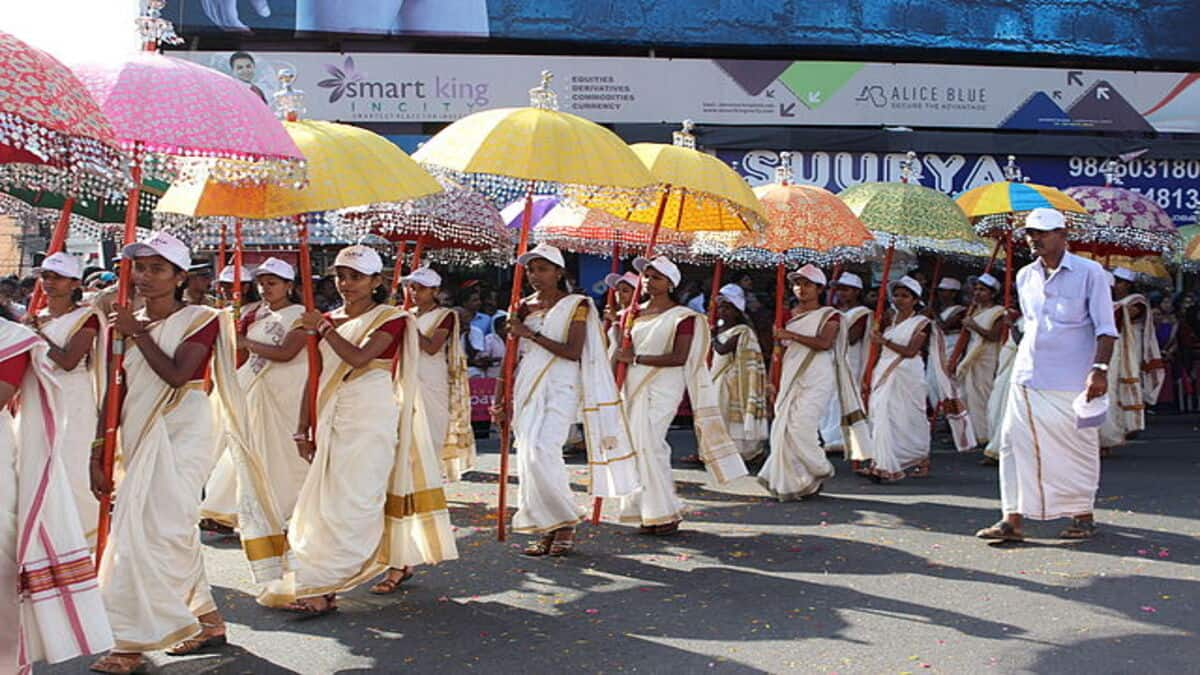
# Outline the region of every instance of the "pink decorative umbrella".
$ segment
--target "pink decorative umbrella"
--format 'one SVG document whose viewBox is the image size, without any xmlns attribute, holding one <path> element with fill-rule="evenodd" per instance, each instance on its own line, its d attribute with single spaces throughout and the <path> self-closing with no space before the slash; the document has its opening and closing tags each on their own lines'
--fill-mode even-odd
<svg viewBox="0 0 1200 675">
<path fill-rule="evenodd" d="M 271 111 L 245 84 L 214 70 L 156 53 L 160 42 L 179 43 L 170 22 L 159 17 L 166 0 L 148 0 L 136 24 L 145 49 L 121 60 L 77 65 L 73 69 L 114 128 L 117 140 L 132 156 L 132 186 L 127 199 L 124 244 L 135 242 L 140 185 L 144 177 L 176 182 L 207 180 L 223 183 L 273 183 L 300 187 L 304 180 L 304 157 Z M 111 478 L 120 411 L 123 351 L 114 351 L 107 395 L 103 461 L 104 473 Z M 97 539 L 97 560 L 101 559 L 106 542 L 110 516 L 110 497 L 101 499 Z M 132 262 L 124 258 L 120 264 L 117 303 L 128 303 Z"/>
<path fill-rule="evenodd" d="M 1094 225 L 1078 230 L 1072 241 L 1072 250 L 1087 251 L 1099 256 L 1118 255 L 1134 257 L 1161 256 L 1172 257 L 1180 245 L 1180 240 L 1171 217 L 1153 200 L 1137 192 L 1109 184 L 1102 186 L 1079 186 L 1068 188 L 1063 191 L 1082 205 L 1093 217 Z"/>
</svg>

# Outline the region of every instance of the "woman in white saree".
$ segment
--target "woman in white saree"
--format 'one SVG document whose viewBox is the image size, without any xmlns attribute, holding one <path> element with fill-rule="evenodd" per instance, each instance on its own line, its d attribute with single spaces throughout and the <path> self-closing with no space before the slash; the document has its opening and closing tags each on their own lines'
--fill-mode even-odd
<svg viewBox="0 0 1200 675">
<path fill-rule="evenodd" d="M 869 416 L 874 448 L 872 478 L 877 481 L 894 481 L 903 478 L 907 469 L 914 469 L 914 476 L 929 475 L 930 431 L 926 411 L 926 369 L 921 355 L 932 334 L 931 319 L 915 311 L 921 292 L 920 283 L 906 276 L 889 284 L 888 291 L 895 311 L 890 325 L 883 332 L 875 326 L 870 339 L 881 347 L 881 354 L 873 372 L 869 398 Z"/>
<path fill-rule="evenodd" d="M 821 422 L 820 433 L 824 450 L 828 453 L 841 452 L 850 462 L 851 471 L 860 472 L 861 467 L 869 458 L 863 445 L 852 443 L 847 447 L 842 428 L 849 415 L 853 421 L 859 421 L 855 411 L 861 415 L 860 387 L 867 358 L 868 337 L 873 319 L 871 309 L 861 304 L 863 284 L 861 277 L 851 272 L 843 272 L 834 285 L 835 308 L 842 314 L 835 358 L 839 369 L 847 369 L 850 381 L 855 384 L 844 395 L 831 397 L 828 408 Z M 850 411 L 843 411 L 842 398 L 853 399 L 858 407 Z"/>
<path fill-rule="evenodd" d="M 68 437 L 63 426 L 67 413 L 64 394 L 52 371 L 45 341 L 23 325 L 0 319 L 0 626 L 0 672 L 26 674 L 38 660 L 55 663 L 112 647 L 112 633 L 97 586 L 96 574 L 62 456 Z M 10 409 L 14 403 L 21 409 L 15 419 Z"/>
<path fill-rule="evenodd" d="M 243 315 L 237 340 L 239 352 L 246 360 L 238 369 L 238 380 L 246 395 L 249 442 L 262 456 L 278 513 L 285 519 L 290 516 L 309 466 L 298 454 L 291 436 L 296 427 L 308 367 L 303 353 L 305 334 L 299 323 L 304 308 L 298 301 L 294 288 L 295 272 L 291 265 L 273 256 L 260 264 L 253 274 L 263 300 Z M 201 516 L 227 528 L 238 527 L 237 473 L 231 453 L 223 452 L 207 483 Z"/>
<path fill-rule="evenodd" d="M 1000 287 L 999 280 L 985 272 L 975 280 L 972 286 L 973 299 L 971 313 L 963 320 L 962 329 L 968 340 L 963 356 L 957 363 L 949 363 L 950 371 L 954 373 L 974 432 L 974 440 L 977 446 L 986 446 L 990 438 L 990 428 L 988 412 L 989 399 L 995 384 L 1004 325 L 1001 319 L 1005 309 L 995 303 L 995 296 Z"/>
<path fill-rule="evenodd" d="M 312 311 L 302 316 L 302 326 L 321 335 L 321 370 L 308 376 L 320 378 L 315 411 L 305 396 L 294 437 L 298 450 L 311 464 L 286 533 L 291 552 L 289 572 L 280 580 L 269 584 L 257 600 L 262 604 L 316 616 L 336 610 L 336 594 L 353 588 L 387 570 L 375 592 L 393 592 L 412 575 L 409 566 L 457 558 L 443 489 L 440 467 L 429 436 L 413 430 L 419 389 L 415 359 L 419 344 L 412 316 L 384 303 L 387 295 L 381 275 L 383 262 L 371 247 L 356 245 L 341 249 L 334 263 L 343 306 L 326 316 Z M 316 438 L 308 438 L 310 415 L 316 419 Z"/>
<path fill-rule="evenodd" d="M 563 556 L 573 550 L 574 528 L 585 516 L 571 489 L 569 473 L 561 452 L 573 425 L 582 417 L 591 475 L 590 492 L 594 497 L 615 498 L 631 493 L 638 485 L 636 461 L 607 358 L 602 329 L 594 306 L 587 297 L 569 293 L 564 274 L 564 260 L 558 248 L 542 244 L 519 258 L 535 294 L 523 299 L 508 329 L 522 340 L 511 401 L 497 400 L 492 413 L 499 419 L 512 414 L 520 484 L 513 530 L 539 536 L 523 552 L 530 556 Z M 496 390 L 505 390 L 501 382 Z"/>
<path fill-rule="evenodd" d="M 99 504 L 91 490 L 88 454 L 97 426 L 98 402 L 105 386 L 104 348 L 101 344 L 106 318 L 89 306 L 81 306 L 81 271 L 77 258 L 62 252 L 46 257 L 40 268 L 41 283 L 48 305 L 30 322 L 47 345 L 51 368 L 61 387 L 65 412 L 70 411 L 64 428 L 61 460 L 71 487 L 89 546 L 94 547 Z"/>
<path fill-rule="evenodd" d="M 460 480 L 463 473 L 474 468 L 476 449 L 470 416 L 470 393 L 466 357 L 462 345 L 457 312 L 450 308 L 438 307 L 437 296 L 442 280 L 438 272 L 423 266 L 402 279 L 408 292 L 418 331 L 419 350 L 416 361 L 421 392 L 416 411 L 419 433 L 428 433 L 441 461 L 447 480 L 451 482 Z"/>
<path fill-rule="evenodd" d="M 146 243 L 126 246 L 121 255 L 133 260 L 133 282 L 146 306 L 135 314 L 125 307 L 114 307 L 114 329 L 125 337 L 125 394 L 120 423 L 120 474 L 110 535 L 98 576 L 115 639 L 115 650 L 91 667 L 99 672 L 129 672 L 143 665 L 142 653 L 171 645 L 168 655 L 183 655 L 226 645 L 225 626 L 206 579 L 198 527 L 201 491 L 213 466 L 219 420 L 223 415 L 233 457 L 246 487 L 241 496 L 243 545 L 256 576 L 278 571 L 281 555 L 281 525 L 266 485 L 261 463 L 245 443 L 245 406 L 234 370 L 234 329 L 231 315 L 208 307 L 183 304 L 180 298 L 191 254 L 187 246 L 167 233 L 157 233 Z M 97 494 L 111 493 L 113 487 L 99 470 L 99 453 L 92 457 L 92 485 Z M 216 389 L 211 400 L 205 389 L 206 372 Z"/>
<path fill-rule="evenodd" d="M 735 284 L 727 284 L 720 289 L 718 297 L 718 332 L 713 339 L 712 379 L 719 392 L 722 417 L 744 460 L 749 462 L 760 456 L 769 437 L 765 364 L 757 337 L 745 314 L 746 302 L 744 289 Z"/>
<path fill-rule="evenodd" d="M 798 500 L 820 493 L 823 481 L 834 476 L 834 469 L 820 446 L 818 430 L 829 399 L 836 396 L 836 371 L 834 351 L 839 329 L 840 314 L 836 309 L 820 306 L 820 296 L 826 285 L 826 277 L 821 270 L 811 264 L 787 275 L 798 303 L 786 327 L 775 330 L 775 339 L 785 346 L 779 392 L 775 401 L 775 415 L 771 433 L 771 452 L 758 476 L 759 483 L 778 501 Z"/>
<path fill-rule="evenodd" d="M 643 276 L 643 287 L 649 297 L 632 327 L 632 349 L 618 348 L 616 360 L 628 365 L 628 375 L 624 385 L 624 407 L 638 460 L 641 490 L 621 500 L 621 521 L 641 524 L 641 533 L 659 536 L 675 535 L 682 519 L 682 504 L 676 493 L 671 468 L 671 447 L 667 440 L 667 433 L 686 391 L 690 399 L 699 455 L 711 477 L 718 483 L 724 483 L 747 474 L 744 463 L 721 418 L 717 391 L 706 364 L 710 338 L 708 326 L 702 315 L 676 303 L 671 294 L 679 285 L 681 274 L 676 265 L 662 255 L 650 260 L 636 258 L 633 265 Z"/>
</svg>

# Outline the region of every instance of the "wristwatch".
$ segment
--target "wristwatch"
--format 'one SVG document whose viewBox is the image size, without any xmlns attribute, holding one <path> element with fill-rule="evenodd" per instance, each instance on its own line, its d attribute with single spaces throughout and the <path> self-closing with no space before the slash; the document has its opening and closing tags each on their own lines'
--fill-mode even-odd
<svg viewBox="0 0 1200 675">
<path fill-rule="evenodd" d="M 1109 369 L 1109 364 L 1103 363 L 1092 363 L 1092 369 L 1097 369 L 1103 372 L 1107 372 Z"/>
</svg>

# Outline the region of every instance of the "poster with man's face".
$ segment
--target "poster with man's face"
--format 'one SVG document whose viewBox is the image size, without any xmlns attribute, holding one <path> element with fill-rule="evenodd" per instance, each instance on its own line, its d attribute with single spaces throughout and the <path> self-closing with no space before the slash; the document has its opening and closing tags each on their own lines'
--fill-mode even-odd
<svg viewBox="0 0 1200 675">
<path fill-rule="evenodd" d="M 306 33 L 363 33 L 368 34 L 488 37 L 489 29 L 487 0 L 194 0 L 182 4 L 178 21 L 181 33 L 278 31 Z"/>
</svg>

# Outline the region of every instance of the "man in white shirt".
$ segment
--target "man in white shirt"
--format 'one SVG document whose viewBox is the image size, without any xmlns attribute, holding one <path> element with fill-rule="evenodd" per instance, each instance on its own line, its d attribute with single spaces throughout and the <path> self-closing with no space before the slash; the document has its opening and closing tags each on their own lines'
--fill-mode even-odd
<svg viewBox="0 0 1200 675">
<path fill-rule="evenodd" d="M 997 541 L 1022 541 L 1022 519 L 1049 520 L 1070 517 L 1072 522 L 1059 536 L 1068 539 L 1087 539 L 1096 533 L 1093 510 L 1100 475 L 1098 419 L 1079 415 L 1080 403 L 1107 396 L 1107 371 L 1117 334 L 1107 273 L 1099 264 L 1068 252 L 1064 215 L 1055 210 L 1040 208 L 1030 212 L 1025 223 L 1025 238 L 1037 260 L 1019 270 L 1016 279 L 1024 332 L 1013 367 L 1013 378 L 1002 431 L 1009 443 L 1000 449 L 1000 474 L 1003 520 L 976 533 L 979 538 Z"/>
</svg>

